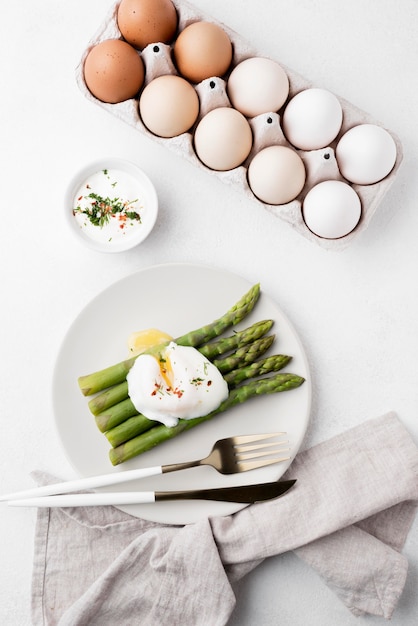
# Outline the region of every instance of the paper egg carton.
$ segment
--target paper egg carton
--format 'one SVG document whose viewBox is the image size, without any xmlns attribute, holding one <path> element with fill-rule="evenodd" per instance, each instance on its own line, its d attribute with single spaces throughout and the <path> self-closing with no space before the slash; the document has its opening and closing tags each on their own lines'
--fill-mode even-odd
<svg viewBox="0 0 418 626">
<path fill-rule="evenodd" d="M 248 120 L 253 132 L 253 146 L 249 156 L 243 165 L 228 171 L 214 171 L 205 166 L 197 157 L 193 145 L 193 130 L 173 138 L 161 138 L 148 131 L 139 117 L 138 102 L 135 98 L 116 104 L 107 104 L 94 97 L 85 84 L 83 72 L 84 60 L 92 47 L 103 40 L 122 37 L 117 25 L 118 0 L 111 8 L 96 33 L 89 42 L 76 69 L 77 82 L 85 97 L 102 107 L 140 132 L 185 158 L 199 168 L 227 183 L 265 209 L 286 222 L 302 235 L 325 249 L 342 250 L 367 227 L 380 202 L 394 180 L 402 159 L 402 146 L 397 136 L 386 128 L 396 143 L 397 157 L 393 170 L 381 182 L 370 185 L 351 185 L 360 197 L 362 208 L 362 215 L 359 223 L 351 233 L 339 239 L 324 239 L 311 232 L 304 223 L 302 212 L 302 201 L 313 185 L 325 180 L 344 180 L 340 174 L 335 156 L 335 148 L 340 137 L 353 126 L 365 123 L 383 126 L 368 114 L 337 95 L 343 109 L 343 123 L 339 134 L 328 148 L 307 152 L 297 151 L 304 161 L 307 174 L 306 183 L 300 195 L 290 203 L 279 205 L 272 205 L 261 202 L 252 192 L 247 182 L 247 166 L 255 154 L 261 149 L 270 145 L 289 145 L 282 132 L 279 113 L 275 112 L 266 113 Z M 185 1 L 173 0 L 179 19 L 178 33 L 191 23 L 198 21 L 208 21 L 219 25 L 228 35 L 233 46 L 233 61 L 230 70 L 243 60 L 254 56 L 265 57 L 238 34 L 222 23 Z M 158 76 L 178 73 L 172 61 L 172 46 L 155 42 L 140 52 L 145 68 L 145 85 Z M 231 106 L 226 89 L 226 80 L 214 76 L 195 86 L 200 102 L 200 110 L 197 122 L 212 109 L 222 106 Z M 290 86 L 288 100 L 304 89 L 318 87 L 281 63 L 279 59 L 272 59 L 280 64 L 287 74 Z"/>
</svg>

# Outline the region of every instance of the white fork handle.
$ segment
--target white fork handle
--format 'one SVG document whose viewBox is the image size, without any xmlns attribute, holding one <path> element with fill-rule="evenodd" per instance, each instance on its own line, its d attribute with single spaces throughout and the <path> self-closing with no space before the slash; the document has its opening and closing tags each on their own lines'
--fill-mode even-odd
<svg viewBox="0 0 418 626">
<path fill-rule="evenodd" d="M 109 505 L 119 505 L 151 503 L 155 503 L 155 492 L 151 491 L 147 492 L 133 492 L 107 493 L 77 494 L 59 495 L 54 495 L 45 497 L 21 499 L 8 501 L 8 506 L 23 507 L 71 507 Z"/>
<path fill-rule="evenodd" d="M 0 501 L 8 501 L 37 496 L 46 496 L 58 494 L 65 494 L 70 492 L 88 489 L 93 489 L 99 487 L 113 485 L 150 476 L 162 474 L 162 466 L 153 466 L 155 467 L 143 468 L 95 476 L 47 485 L 32 489 L 8 494 L 0 496 Z"/>
</svg>

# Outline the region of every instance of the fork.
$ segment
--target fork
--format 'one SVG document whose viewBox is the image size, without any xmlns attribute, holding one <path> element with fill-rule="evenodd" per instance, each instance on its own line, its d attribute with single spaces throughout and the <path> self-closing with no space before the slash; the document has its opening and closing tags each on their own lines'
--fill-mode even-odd
<svg viewBox="0 0 418 626">
<path fill-rule="evenodd" d="M 277 432 L 275 433 L 236 436 L 218 440 L 214 445 L 209 455 L 202 459 L 184 462 L 131 470 L 95 476 L 42 486 L 37 488 L 8 494 L 0 496 L 0 501 L 8 501 L 35 496 L 44 496 L 68 493 L 75 491 L 112 485 L 147 477 L 209 464 L 220 473 L 227 474 L 240 473 L 289 460 L 290 456 L 282 456 L 291 449 L 285 447 L 289 442 L 283 438 L 287 433 Z"/>
</svg>

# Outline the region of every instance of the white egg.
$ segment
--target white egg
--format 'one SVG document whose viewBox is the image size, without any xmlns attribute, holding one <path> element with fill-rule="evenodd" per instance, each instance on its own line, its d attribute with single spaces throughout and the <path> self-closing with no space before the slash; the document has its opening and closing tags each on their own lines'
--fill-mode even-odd
<svg viewBox="0 0 418 626">
<path fill-rule="evenodd" d="M 233 69 L 227 83 L 227 92 L 233 107 L 248 117 L 254 117 L 263 113 L 276 112 L 282 107 L 288 97 L 289 89 L 289 82 L 286 72 L 278 63 L 270 59 L 261 57 L 252 57 L 241 62 Z"/>
<path fill-rule="evenodd" d="M 205 357 L 193 347 L 178 346 L 175 342 L 170 342 L 168 346 L 164 348 L 155 356 L 148 354 L 143 354 L 138 357 L 127 375 L 128 391 L 131 400 L 138 412 L 152 420 L 158 421 L 170 427 L 175 426 L 179 419 L 191 419 L 204 416 L 215 410 L 228 395 L 228 386 L 218 369 Z"/>
<path fill-rule="evenodd" d="M 361 202 L 358 195 L 351 186 L 341 181 L 330 180 L 319 183 L 310 190 L 303 201 L 303 217 L 308 228 L 317 236 L 328 239 L 337 239 L 345 236 L 352 232 L 359 222 L 361 215 Z"/>
<path fill-rule="evenodd" d="M 395 165 L 397 153 L 396 145 L 392 136 L 382 127 L 372 124 L 361 124 L 350 129 L 342 136 L 337 145 L 336 156 L 339 168 L 344 178 L 353 183 L 366 185 L 378 182 L 387 176 Z"/>
<path fill-rule="evenodd" d="M 342 107 L 337 97 L 329 91 L 318 88 L 311 88 L 300 92 L 289 101 L 283 113 L 283 130 L 289 142 L 297 148 L 304 150 L 315 150 L 327 147 L 337 136 L 341 128 L 343 117 Z"/>
<path fill-rule="evenodd" d="M 248 169 L 248 183 L 255 196 L 265 203 L 275 205 L 285 204 L 295 199 L 303 189 L 306 176 L 305 168 L 302 160 L 295 150 L 288 147 L 275 145 L 267 147 L 257 153 L 250 163 Z"/>
</svg>

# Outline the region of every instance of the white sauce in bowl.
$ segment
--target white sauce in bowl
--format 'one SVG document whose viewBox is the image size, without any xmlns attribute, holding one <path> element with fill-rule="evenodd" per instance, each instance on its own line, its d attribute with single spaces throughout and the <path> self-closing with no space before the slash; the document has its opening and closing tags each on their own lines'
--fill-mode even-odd
<svg viewBox="0 0 418 626">
<path fill-rule="evenodd" d="M 117 252 L 129 249 L 143 241 L 151 231 L 155 223 L 158 210 L 158 201 L 154 187 L 146 175 L 133 163 L 116 159 L 110 159 L 97 162 L 81 170 L 73 180 L 68 190 L 66 204 L 71 228 L 88 246 L 96 250 L 107 252 Z"/>
<path fill-rule="evenodd" d="M 130 175 L 121 170 L 110 170 L 104 169 L 89 176 L 77 190 L 73 208 L 74 217 L 78 224 L 88 236 L 100 242 L 112 243 L 112 241 L 131 236 L 134 231 L 142 227 L 143 215 L 146 210 L 139 185 Z"/>
</svg>

